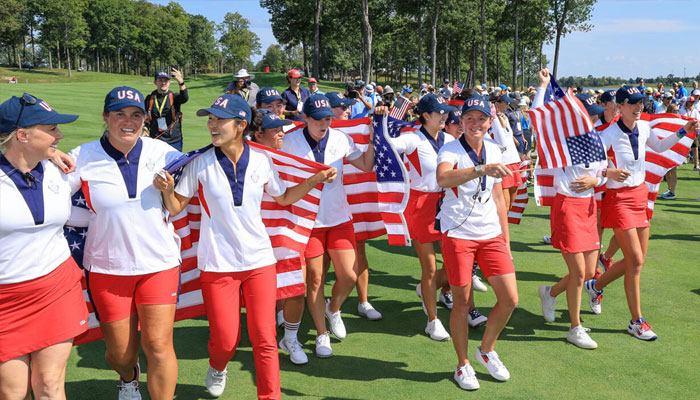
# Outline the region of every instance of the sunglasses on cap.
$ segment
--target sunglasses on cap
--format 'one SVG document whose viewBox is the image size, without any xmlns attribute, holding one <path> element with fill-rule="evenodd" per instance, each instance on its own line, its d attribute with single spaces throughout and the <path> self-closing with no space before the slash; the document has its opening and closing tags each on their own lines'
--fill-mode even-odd
<svg viewBox="0 0 700 400">
<path fill-rule="evenodd" d="M 15 130 L 20 127 L 18 125 L 26 105 L 35 105 L 37 102 L 37 98 L 27 93 L 24 93 L 20 99 L 21 109 L 15 124 L 14 128 Z"/>
</svg>

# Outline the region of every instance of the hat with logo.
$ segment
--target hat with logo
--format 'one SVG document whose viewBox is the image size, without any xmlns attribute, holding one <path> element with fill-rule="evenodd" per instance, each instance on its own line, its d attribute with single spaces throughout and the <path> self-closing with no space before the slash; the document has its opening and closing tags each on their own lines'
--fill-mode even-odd
<svg viewBox="0 0 700 400">
<path fill-rule="evenodd" d="M 478 95 L 475 95 L 467 99 L 466 99 L 462 108 L 462 115 L 463 115 L 471 111 L 480 111 L 487 115 L 488 117 L 492 116 L 490 107 L 488 102 L 486 98 Z"/>
<path fill-rule="evenodd" d="M 356 103 L 357 99 L 350 99 L 345 97 L 342 93 L 338 92 L 329 92 L 325 94 L 325 95 L 329 102 L 331 108 L 340 107 L 345 107 L 350 106 Z"/>
<path fill-rule="evenodd" d="M 279 116 L 269 110 L 261 110 L 257 111 L 263 114 L 262 122 L 261 125 L 261 129 L 271 129 L 280 127 L 286 125 L 290 125 L 294 123 L 290 120 L 281 119 Z"/>
<path fill-rule="evenodd" d="M 635 104 L 644 99 L 645 95 L 641 93 L 637 87 L 630 85 L 625 85 L 617 90 L 615 96 L 617 104 L 623 104 L 627 103 L 631 104 Z"/>
<path fill-rule="evenodd" d="M 29 94 L 25 93 L 20 97 L 14 96 L 4 102 L 0 106 L 0 133 L 8 133 L 20 128 L 24 128 L 40 124 L 61 124 L 73 122 L 78 118 L 78 115 L 60 114 L 53 109 L 48 103 Z"/>
<path fill-rule="evenodd" d="M 157 79 L 163 78 L 170 79 L 170 77 L 167 72 L 163 70 L 159 70 L 155 75 L 154 80 L 159 80 Z"/>
<path fill-rule="evenodd" d="M 516 100 L 508 95 L 504 94 L 498 98 L 497 102 L 505 102 L 508 104 L 510 104 L 514 102 Z"/>
<path fill-rule="evenodd" d="M 256 95 L 256 104 L 268 104 L 273 102 L 277 100 L 282 100 L 284 103 L 284 100 L 277 89 L 273 87 L 265 87 L 260 89 Z"/>
<path fill-rule="evenodd" d="M 251 121 L 251 111 L 250 107 L 244 98 L 238 95 L 226 94 L 218 97 L 214 102 L 211 107 L 198 110 L 196 114 L 198 116 L 206 116 L 210 114 L 222 119 L 229 119 L 236 118 L 245 120 L 249 125 Z"/>
<path fill-rule="evenodd" d="M 314 94 L 307 98 L 303 105 L 303 113 L 308 116 L 316 120 L 319 120 L 326 117 L 332 117 L 335 115 L 331 108 L 330 102 L 328 98 L 324 95 L 320 94 Z"/>
<path fill-rule="evenodd" d="M 582 93 L 575 96 L 582 102 L 586 109 L 586 110 L 590 116 L 596 115 L 606 110 L 605 108 L 597 104 L 595 97 L 586 93 Z"/>
<path fill-rule="evenodd" d="M 613 101 L 614 103 L 616 94 L 616 90 L 607 90 L 600 95 L 600 99 L 601 103 L 605 103 Z"/>
<path fill-rule="evenodd" d="M 293 70 L 288 71 L 287 76 L 289 78 L 301 78 L 302 75 L 300 71 L 296 69 L 291 69 Z"/>
<path fill-rule="evenodd" d="M 309 85 L 312 84 L 317 84 L 317 80 L 313 77 L 308 79 L 308 83 Z"/>
<path fill-rule="evenodd" d="M 459 118 L 460 120 L 462 114 L 462 110 L 455 108 L 455 109 L 449 112 L 448 117 L 446 121 L 446 124 L 459 124 Z"/>
<path fill-rule="evenodd" d="M 437 112 L 435 113 L 444 114 L 451 112 L 455 108 L 448 105 L 443 97 L 439 95 L 433 94 L 427 94 L 421 98 L 417 106 L 419 114 Z"/>
<path fill-rule="evenodd" d="M 139 107 L 145 113 L 144 98 L 140 91 L 131 87 L 123 86 L 121 87 L 117 87 L 113 89 L 106 95 L 104 105 L 104 111 L 113 111 L 122 109 L 131 106 Z"/>
</svg>

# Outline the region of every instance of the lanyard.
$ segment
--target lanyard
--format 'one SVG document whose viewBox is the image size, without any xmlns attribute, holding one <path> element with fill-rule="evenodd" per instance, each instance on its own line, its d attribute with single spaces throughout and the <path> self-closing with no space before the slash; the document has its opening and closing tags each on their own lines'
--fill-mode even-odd
<svg viewBox="0 0 700 400">
<path fill-rule="evenodd" d="M 485 146 L 482 145 L 481 158 L 480 162 L 476 153 L 467 142 L 463 134 L 459 140 L 461 144 L 465 150 L 475 166 L 477 165 L 481 165 L 485 164 L 486 160 Z M 481 182 L 481 191 L 486 191 L 486 175 L 483 175 L 480 180 Z"/>
<path fill-rule="evenodd" d="M 167 93 L 166 93 L 160 106 L 158 103 L 157 94 L 154 99 L 154 100 L 156 107 L 158 110 L 158 116 L 162 116 L 164 114 L 162 114 L 168 97 Z"/>
</svg>

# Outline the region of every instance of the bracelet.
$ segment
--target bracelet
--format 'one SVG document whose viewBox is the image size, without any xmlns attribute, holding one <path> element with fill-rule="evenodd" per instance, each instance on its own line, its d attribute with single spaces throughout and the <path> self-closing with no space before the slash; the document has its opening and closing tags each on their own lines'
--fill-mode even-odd
<svg viewBox="0 0 700 400">
<path fill-rule="evenodd" d="M 683 138 L 687 133 L 683 127 L 681 129 L 676 132 L 677 137 L 679 138 Z"/>
</svg>

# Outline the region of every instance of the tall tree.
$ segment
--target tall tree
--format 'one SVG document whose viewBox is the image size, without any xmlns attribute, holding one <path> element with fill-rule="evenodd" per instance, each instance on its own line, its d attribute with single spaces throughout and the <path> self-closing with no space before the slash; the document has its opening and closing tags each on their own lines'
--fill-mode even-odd
<svg viewBox="0 0 700 400">
<path fill-rule="evenodd" d="M 579 31 L 590 31 L 593 26 L 587 23 L 590 20 L 594 4 L 597 0 L 550 0 L 550 9 L 549 11 L 550 21 L 554 27 L 555 35 L 555 51 L 552 75 L 556 78 L 557 72 L 561 38 L 570 32 Z"/>
<path fill-rule="evenodd" d="M 250 64 L 250 57 L 254 54 L 260 54 L 260 44 L 259 37 L 249 29 L 249 21 L 237 12 L 233 13 L 228 12 L 224 17 L 224 21 L 219 26 L 219 31 L 221 34 L 220 41 L 226 61 L 233 70 Z"/>
<path fill-rule="evenodd" d="M 215 28 L 215 24 L 202 15 L 189 15 L 188 51 L 190 59 L 195 75 L 199 72 L 209 72 L 210 64 L 213 62 L 215 49 L 215 40 L 214 36 Z"/>
<path fill-rule="evenodd" d="M 437 47 L 437 28 L 439 19 L 440 9 L 440 4 L 441 0 L 434 0 L 432 9 L 431 42 L 431 83 L 433 87 L 437 87 L 436 80 L 436 69 L 437 65 L 436 61 Z"/>
<path fill-rule="evenodd" d="M 364 45 L 362 49 L 363 53 L 362 59 L 364 63 L 361 70 L 364 72 L 363 80 L 367 82 L 371 82 L 372 64 L 372 57 L 373 35 L 372 27 L 369 20 L 369 7 L 368 0 L 361 0 L 362 18 L 362 32 Z"/>
<path fill-rule="evenodd" d="M 322 0 L 315 0 L 314 15 L 314 38 L 313 61 L 313 77 L 320 77 L 320 29 L 322 6 Z"/>
</svg>

